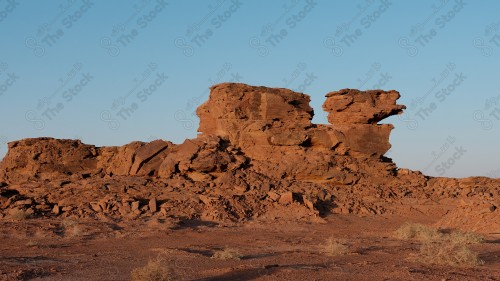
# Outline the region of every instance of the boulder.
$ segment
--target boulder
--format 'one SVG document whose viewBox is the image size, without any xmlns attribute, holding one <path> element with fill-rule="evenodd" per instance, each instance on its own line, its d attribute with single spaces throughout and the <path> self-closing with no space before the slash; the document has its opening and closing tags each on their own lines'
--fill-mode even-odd
<svg viewBox="0 0 500 281">
<path fill-rule="evenodd" d="M 81 176 L 85 174 L 92 174 L 96 172 L 97 162 L 96 157 L 98 152 L 95 146 L 83 144 L 80 140 L 62 140 L 51 138 L 31 138 L 18 141 L 10 142 L 8 146 L 8 152 L 0 164 L 0 170 L 3 174 L 3 178 L 9 182 L 24 182 L 34 180 L 42 180 L 59 178 L 74 175 Z"/>
<path fill-rule="evenodd" d="M 403 105 L 397 105 L 396 102 L 400 97 L 399 92 L 393 90 L 389 91 L 375 90 L 362 91 L 353 89 L 342 89 L 342 90 L 331 92 L 326 95 L 327 99 L 323 105 L 323 109 L 328 113 L 328 120 L 332 125 L 351 124 L 376 124 L 380 121 L 388 117 L 401 113 L 406 107 Z"/>
</svg>

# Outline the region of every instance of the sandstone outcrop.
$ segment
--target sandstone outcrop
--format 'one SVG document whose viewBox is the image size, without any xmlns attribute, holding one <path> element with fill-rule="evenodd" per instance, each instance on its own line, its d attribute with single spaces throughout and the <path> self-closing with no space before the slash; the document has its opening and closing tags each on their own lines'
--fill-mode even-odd
<svg viewBox="0 0 500 281">
<path fill-rule="evenodd" d="M 342 184 L 353 184 L 364 178 L 383 182 L 393 176 L 396 166 L 388 159 L 381 156 L 391 147 L 388 140 L 392 125 L 380 125 L 376 123 L 382 119 L 401 112 L 404 107 L 395 103 L 399 96 L 398 92 L 343 90 L 328 94 L 324 107 L 329 113 L 330 125 L 317 125 L 312 123 L 313 111 L 309 104 L 310 96 L 286 89 L 258 87 L 235 83 L 224 83 L 212 86 L 209 100 L 198 108 L 197 113 L 200 118 L 199 137 L 177 146 L 161 139 L 149 143 L 133 142 L 121 147 L 96 147 L 71 140 L 58 140 L 49 138 L 29 139 L 11 143 L 9 149 L 0 169 L 7 180 L 20 181 L 56 178 L 62 176 L 85 177 L 94 175 L 145 176 L 156 176 L 171 178 L 175 173 L 199 180 L 211 180 L 215 174 L 240 168 L 244 162 L 254 170 L 272 178 L 282 178 L 303 180 L 330 181 Z"/>
<path fill-rule="evenodd" d="M 404 105 L 397 105 L 396 100 L 400 99 L 400 94 L 396 91 L 384 91 L 378 90 L 362 91 L 351 89 L 345 89 L 335 92 L 331 92 L 326 95 L 327 99 L 323 105 L 323 109 L 328 113 L 328 120 L 338 130 L 348 137 L 344 140 L 347 146 L 351 147 L 353 151 L 365 154 L 371 154 L 380 156 L 386 153 L 390 149 L 389 136 L 391 131 L 394 127 L 389 124 L 376 124 L 380 121 L 392 115 L 399 114 L 406 108 Z"/>
<path fill-rule="evenodd" d="M 306 180 L 331 180 L 345 184 L 352 184 L 367 174 L 387 177 L 396 167 L 381 157 L 390 148 L 389 135 L 393 125 L 378 125 L 377 122 L 391 115 L 400 113 L 405 106 L 396 105 L 396 100 L 400 97 L 398 92 L 344 90 L 328 94 L 324 108 L 330 112 L 329 116 L 340 115 L 338 119 L 328 117 L 332 121 L 338 121 L 339 125 L 312 125 L 313 109 L 309 106 L 310 96 L 288 90 L 263 87 L 254 87 L 243 84 L 226 83 L 213 86 L 208 101 L 198 108 L 197 113 L 200 118 L 199 132 L 203 135 L 215 135 L 228 138 L 229 142 L 240 148 L 251 160 L 255 169 L 272 177 Z"/>
<path fill-rule="evenodd" d="M 78 140 L 59 140 L 51 138 L 37 138 L 35 139 L 26 139 L 9 143 L 8 148 L 8 153 L 0 164 L 0 178 L 12 182 L 21 182 L 51 179 L 65 176 L 78 175 L 83 176 L 95 173 L 97 166 L 97 149 L 91 145 L 86 145 Z"/>
<path fill-rule="evenodd" d="M 410 209 L 433 202 L 450 199 L 452 203 L 438 206 L 448 212 L 447 227 L 464 227 L 463 210 L 482 209 L 466 219 L 470 223 L 476 215 L 490 222 L 498 217 L 500 181 L 482 178 L 458 179 L 432 178 L 417 172 L 398 168 L 385 154 L 390 148 L 389 135 L 394 126 L 377 122 L 402 111 L 406 108 L 396 103 L 400 96 L 398 92 L 377 90 L 367 91 L 345 89 L 327 94 L 323 109 L 328 112 L 329 124 L 315 124 L 311 122 L 314 113 L 308 95 L 281 88 L 256 87 L 237 83 L 224 83 L 213 86 L 208 100 L 196 110 L 200 119 L 199 136 L 179 144 L 158 140 L 147 143 L 135 142 L 119 147 L 98 147 L 84 144 L 77 140 L 60 140 L 49 138 L 27 139 L 9 143 L 9 152 L 0 164 L 0 218 L 21 212 L 32 217 L 61 216 L 135 218 L 142 216 L 174 217 L 181 219 L 199 219 L 215 221 L 240 221 L 262 217 L 271 219 L 293 216 L 318 218 L 322 215 L 332 213 L 373 215 L 394 212 L 406 201 Z M 473 228 L 486 233 L 489 229 L 486 223 Z M 467 198 L 466 203 L 455 202 L 460 198 Z"/>
<path fill-rule="evenodd" d="M 395 114 L 400 114 L 406 107 L 403 105 L 397 105 L 396 101 L 400 98 L 400 94 L 395 90 L 387 91 L 377 90 L 361 91 L 353 89 L 342 89 L 342 90 L 331 92 L 326 95 L 327 98 L 322 108 L 328 113 L 328 121 L 332 124 L 336 125 L 349 124 L 376 124 L 380 121 Z"/>
<path fill-rule="evenodd" d="M 140 142 L 133 142 L 121 147 L 104 147 L 98 149 L 97 165 L 99 173 L 104 173 L 105 175 L 140 176 L 156 176 L 159 168 L 163 160 L 175 147 L 173 143 L 161 140 L 156 140 L 148 143 Z"/>
</svg>

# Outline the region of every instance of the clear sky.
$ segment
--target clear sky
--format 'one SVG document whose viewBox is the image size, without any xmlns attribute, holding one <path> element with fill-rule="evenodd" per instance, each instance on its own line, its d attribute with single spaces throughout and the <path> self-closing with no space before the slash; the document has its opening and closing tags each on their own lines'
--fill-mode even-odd
<svg viewBox="0 0 500 281">
<path fill-rule="evenodd" d="M 393 147 L 388 154 L 399 166 L 423 171 L 427 174 L 460 177 L 475 175 L 500 176 L 500 17 L 500 1 L 443 0 L 425 1 L 367 0 L 353 1 L 311 0 L 225 0 L 107 1 L 85 0 L 45 1 L 1 0 L 0 8 L 0 158 L 7 152 L 5 142 L 30 137 L 80 138 L 86 143 L 100 145 L 122 145 L 134 140 L 149 141 L 160 137 L 177 143 L 196 136 L 198 121 L 194 109 L 207 98 L 209 85 L 226 81 L 237 81 L 254 85 L 290 88 L 310 95 L 315 112 L 314 123 L 326 123 L 326 116 L 321 107 L 326 93 L 343 88 L 398 90 L 402 96 L 399 103 L 408 105 L 407 113 L 385 120 L 396 127 L 391 136 Z"/>
</svg>

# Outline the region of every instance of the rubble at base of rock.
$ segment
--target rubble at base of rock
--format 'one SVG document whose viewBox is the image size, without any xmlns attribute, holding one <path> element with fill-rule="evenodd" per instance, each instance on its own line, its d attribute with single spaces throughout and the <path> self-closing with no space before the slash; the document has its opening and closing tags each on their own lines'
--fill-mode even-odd
<svg viewBox="0 0 500 281">
<path fill-rule="evenodd" d="M 365 91 L 345 89 L 327 94 L 323 109 L 328 112 L 329 125 L 312 124 L 313 110 L 309 104 L 309 96 L 286 89 L 257 87 L 236 83 L 223 83 L 212 87 L 209 99 L 196 110 L 200 119 L 199 136 L 177 145 L 167 141 L 135 142 L 119 147 L 98 147 L 84 144 L 77 140 L 61 140 L 49 138 L 26 139 L 9 143 L 9 152 L 0 164 L 0 219 L 14 219 L 19 216 L 33 218 L 56 217 L 90 217 L 99 219 L 103 216 L 118 219 L 136 219 L 142 217 L 164 217 L 222 222 L 239 222 L 254 219 L 296 218 L 314 220 L 330 213 L 366 215 L 389 214 L 395 212 L 403 204 L 411 204 L 408 208 L 429 202 L 449 202 L 450 210 L 442 225 L 466 228 L 472 216 L 481 217 L 481 223 L 474 224 L 474 231 L 500 231 L 499 222 L 494 223 L 499 211 L 500 180 L 477 177 L 464 179 L 431 178 L 418 172 L 397 168 L 392 160 L 383 156 L 390 149 L 389 135 L 394 126 L 377 122 L 392 115 L 401 113 L 405 106 L 395 104 L 400 96 L 398 92 L 377 90 Z"/>
</svg>

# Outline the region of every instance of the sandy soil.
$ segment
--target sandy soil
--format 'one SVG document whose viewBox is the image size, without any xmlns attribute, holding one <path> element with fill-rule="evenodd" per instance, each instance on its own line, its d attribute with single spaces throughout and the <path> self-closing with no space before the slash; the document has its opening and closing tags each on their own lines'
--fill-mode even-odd
<svg viewBox="0 0 500 281">
<path fill-rule="evenodd" d="M 438 266 L 424 263 L 419 260 L 420 241 L 403 241 L 395 238 L 394 231 L 407 221 L 431 224 L 438 219 L 434 216 L 414 216 L 410 218 L 398 215 L 372 216 L 363 217 L 351 215 L 331 215 L 326 217 L 324 223 L 312 223 L 297 221 L 283 221 L 265 222 L 253 221 L 238 225 L 220 225 L 196 221 L 179 223 L 165 220 L 135 221 L 120 223 L 96 221 L 78 221 L 69 219 L 45 220 L 5 221 L 1 222 L 0 265 L 0 280 L 129 280 L 132 269 L 145 266 L 149 260 L 161 259 L 164 265 L 170 267 L 180 280 L 407 280 L 500 280 L 500 234 L 488 234 L 484 243 L 471 246 L 485 264 L 471 267 Z M 324 253 L 326 240 L 330 237 L 343 240 L 348 246 L 347 254 L 331 256 Z M 212 258 L 213 254 L 227 248 L 235 250 L 241 254 L 241 259 L 220 260 Z"/>
</svg>

